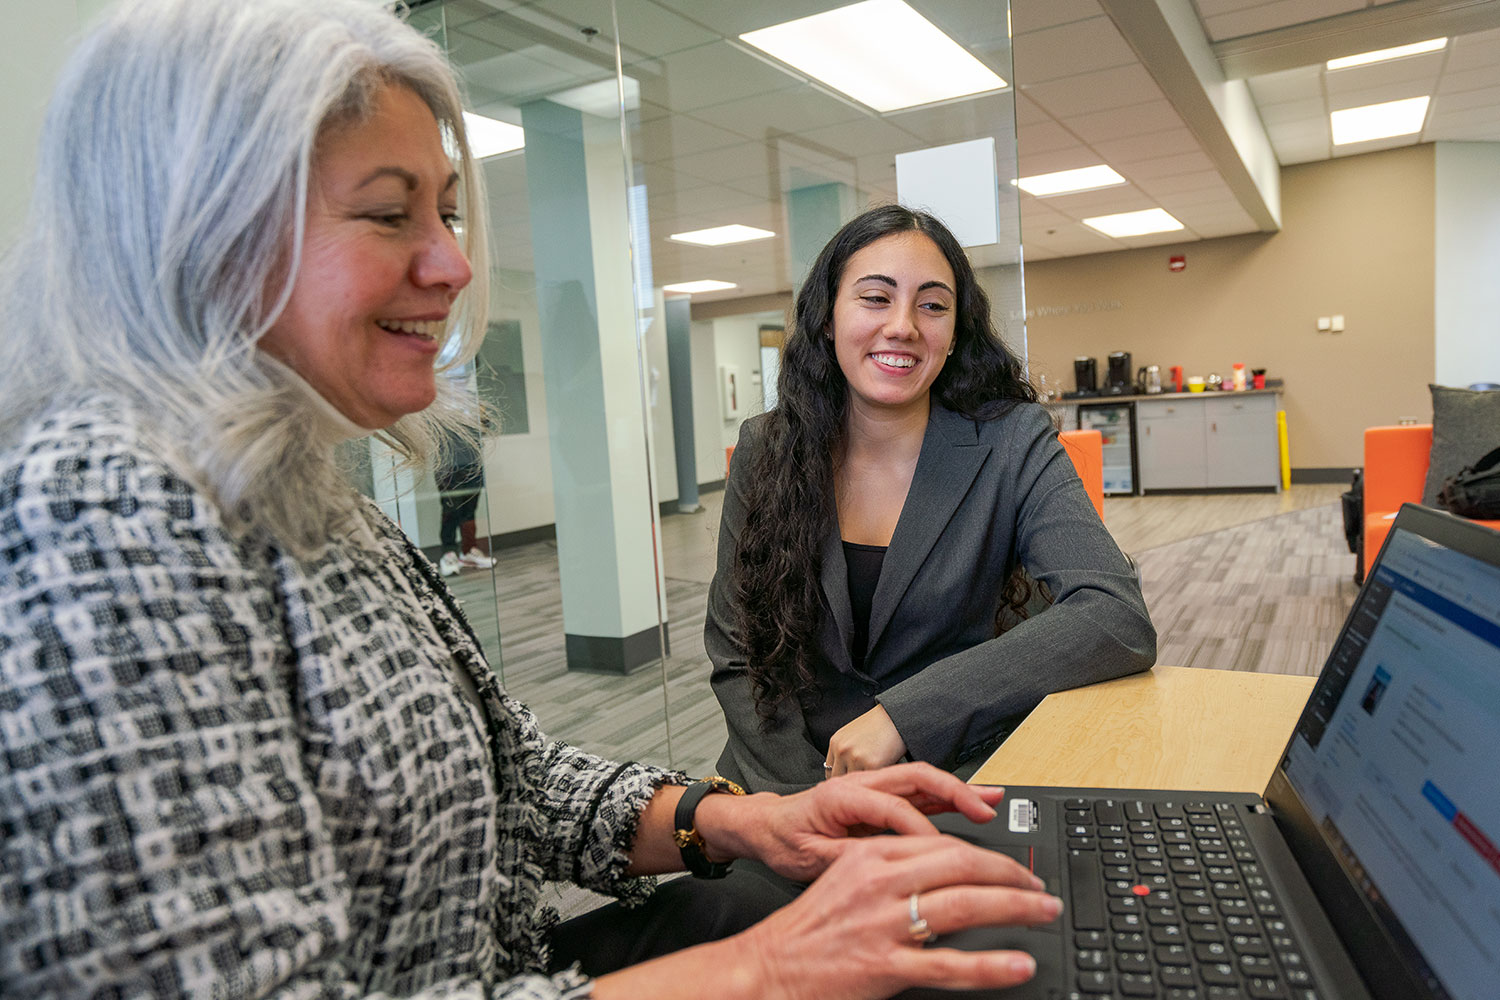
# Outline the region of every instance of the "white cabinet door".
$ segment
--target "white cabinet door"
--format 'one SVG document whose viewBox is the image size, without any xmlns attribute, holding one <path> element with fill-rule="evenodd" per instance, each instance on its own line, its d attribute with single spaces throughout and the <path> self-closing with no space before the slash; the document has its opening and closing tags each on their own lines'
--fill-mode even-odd
<svg viewBox="0 0 1500 1000">
<path fill-rule="evenodd" d="M 1276 423 L 1276 399 L 1270 395 L 1253 397 L 1217 399 L 1203 403 L 1204 418 L 1207 423 L 1207 487 L 1278 487 L 1280 478 L 1279 453 Z"/>
<path fill-rule="evenodd" d="M 1205 425 L 1202 415 L 1203 403 L 1182 403 L 1161 401 L 1137 403 L 1138 461 L 1142 489 L 1194 489 L 1204 487 L 1207 476 L 1205 461 L 1206 448 Z"/>
</svg>

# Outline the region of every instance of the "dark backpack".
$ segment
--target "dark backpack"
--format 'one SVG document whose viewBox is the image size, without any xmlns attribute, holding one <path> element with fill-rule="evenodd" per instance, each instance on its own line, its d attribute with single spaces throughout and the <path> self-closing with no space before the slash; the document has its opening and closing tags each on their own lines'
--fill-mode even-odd
<svg viewBox="0 0 1500 1000">
<path fill-rule="evenodd" d="M 1500 519 L 1500 448 L 1496 448 L 1479 459 L 1474 465 L 1466 467 L 1444 482 L 1439 495 L 1439 504 L 1450 512 L 1472 519 Z"/>
</svg>

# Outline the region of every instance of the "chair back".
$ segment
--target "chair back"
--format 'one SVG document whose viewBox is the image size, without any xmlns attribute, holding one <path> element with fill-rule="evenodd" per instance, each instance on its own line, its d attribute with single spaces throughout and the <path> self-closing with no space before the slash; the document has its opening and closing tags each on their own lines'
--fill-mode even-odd
<svg viewBox="0 0 1500 1000">
<path fill-rule="evenodd" d="M 1102 435 L 1099 430 L 1070 430 L 1059 432 L 1059 439 L 1072 460 L 1087 493 L 1101 519 L 1103 518 Z"/>
</svg>

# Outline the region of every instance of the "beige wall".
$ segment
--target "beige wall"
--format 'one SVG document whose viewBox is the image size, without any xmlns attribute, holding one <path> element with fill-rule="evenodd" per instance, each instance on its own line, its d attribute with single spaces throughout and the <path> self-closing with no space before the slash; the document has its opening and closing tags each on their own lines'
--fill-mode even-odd
<svg viewBox="0 0 1500 1000">
<path fill-rule="evenodd" d="M 1430 419 L 1427 385 L 1434 377 L 1434 154 L 1430 144 L 1283 168 L 1282 179 L 1283 231 L 1026 264 L 1025 278 L 1031 370 L 1071 390 L 1073 356 L 1086 353 L 1098 358 L 1102 378 L 1106 355 L 1112 350 L 1130 350 L 1135 365 L 1183 366 L 1186 374 L 1229 373 L 1235 360 L 1284 378 L 1291 460 L 1295 468 L 1342 468 L 1362 465 L 1363 428 L 1404 418 Z M 1344 314 L 1345 333 L 1316 333 L 1317 316 Z M 1186 256 L 1186 270 L 1171 274 L 1167 263 L 1174 253 Z"/>
</svg>

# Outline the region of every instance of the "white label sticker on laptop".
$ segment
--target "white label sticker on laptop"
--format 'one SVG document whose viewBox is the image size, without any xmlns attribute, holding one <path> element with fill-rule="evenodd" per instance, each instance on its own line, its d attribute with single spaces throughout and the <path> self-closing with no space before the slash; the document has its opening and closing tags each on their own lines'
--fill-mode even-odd
<svg viewBox="0 0 1500 1000">
<path fill-rule="evenodd" d="M 1027 833 L 1034 832 L 1038 826 L 1038 807 L 1034 801 L 1027 799 L 1014 799 L 1009 802 L 1009 828 L 1012 833 Z"/>
</svg>

